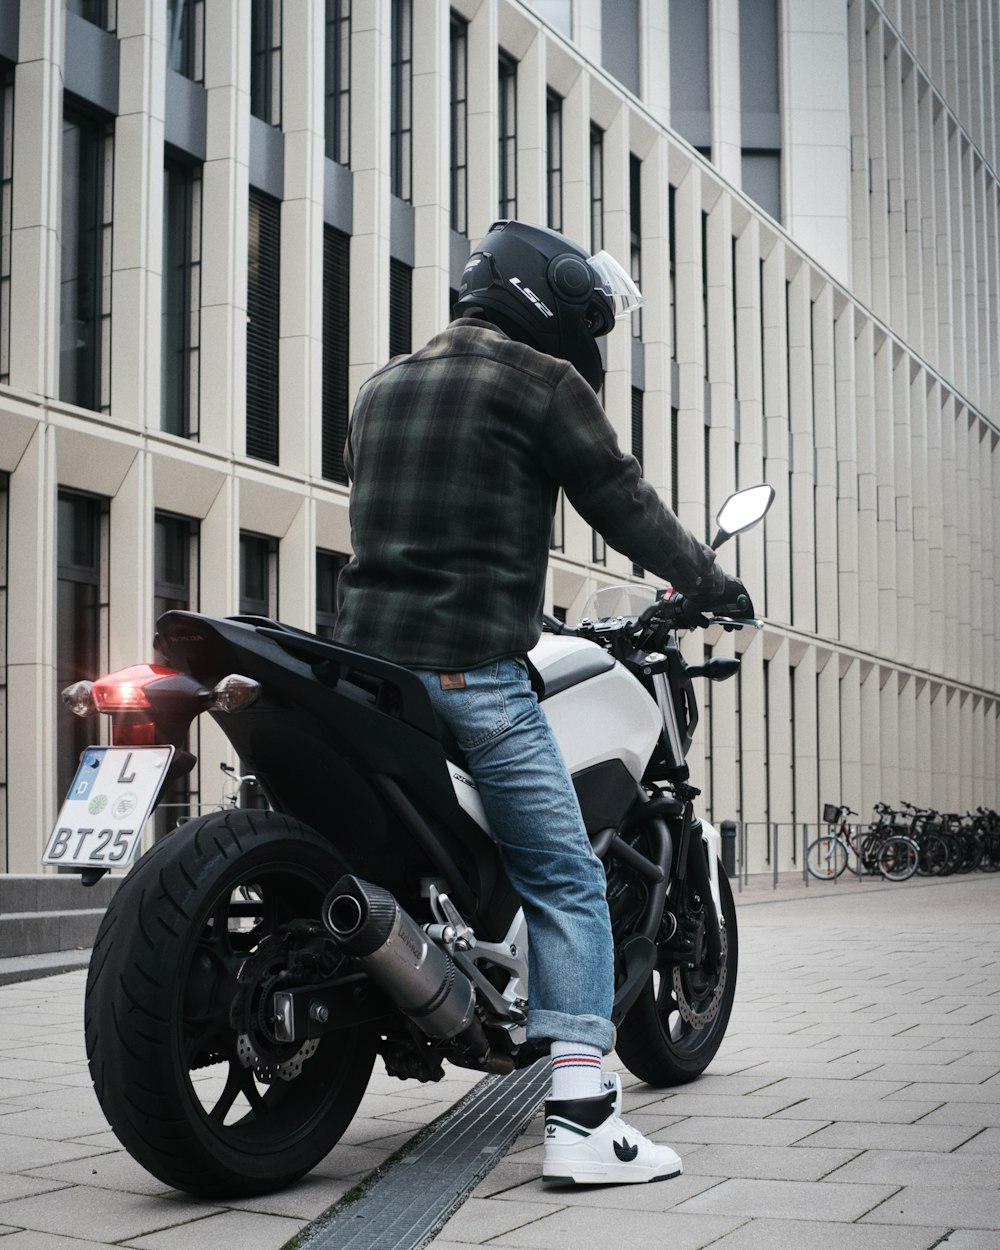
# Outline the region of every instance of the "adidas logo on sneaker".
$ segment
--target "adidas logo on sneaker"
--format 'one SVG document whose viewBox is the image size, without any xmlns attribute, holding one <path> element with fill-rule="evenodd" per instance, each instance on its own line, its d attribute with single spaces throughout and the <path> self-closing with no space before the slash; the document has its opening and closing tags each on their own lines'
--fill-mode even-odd
<svg viewBox="0 0 1000 1250">
<path fill-rule="evenodd" d="M 631 1162 L 635 1160 L 638 1154 L 638 1145 L 632 1145 L 628 1142 L 627 1138 L 623 1136 L 622 1142 L 615 1141 L 613 1144 L 615 1154 L 620 1161 L 625 1162 Z"/>
</svg>

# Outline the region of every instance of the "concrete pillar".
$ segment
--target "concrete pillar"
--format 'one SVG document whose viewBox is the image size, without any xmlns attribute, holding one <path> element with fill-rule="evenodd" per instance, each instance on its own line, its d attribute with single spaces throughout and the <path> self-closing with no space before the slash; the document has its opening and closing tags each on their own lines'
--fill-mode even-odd
<svg viewBox="0 0 1000 1250">
<path fill-rule="evenodd" d="M 839 281 L 849 286 L 852 280 L 850 174 L 851 135 L 850 78 L 844 71 L 849 55 L 847 5 L 803 5 L 780 4 L 782 84 L 782 168 L 784 225 L 809 253 Z"/>
<path fill-rule="evenodd" d="M 497 216 L 498 196 L 498 159 L 497 82 L 498 60 L 497 25 L 497 0 L 483 0 L 468 26 L 468 103 L 467 107 L 469 240 L 478 240 Z"/>
<path fill-rule="evenodd" d="M 119 111 L 114 130 L 114 167 L 111 323 L 111 407 L 116 421 L 158 430 L 161 426 L 160 355 L 162 315 L 163 147 L 165 107 L 166 44 L 166 7 L 163 0 L 145 0 L 139 5 L 120 5 L 118 17 L 119 77 Z"/>
<path fill-rule="evenodd" d="M 413 272 L 413 346 L 418 347 L 441 330 L 450 318 L 450 174 L 451 160 L 449 103 L 450 99 L 450 24 L 448 7 L 436 5 L 420 9 L 420 20 L 413 23 L 413 140 L 414 154 L 412 186 L 415 266 Z"/>
<path fill-rule="evenodd" d="M 281 270 L 279 363 L 279 451 L 281 467 L 298 477 L 322 475 L 322 367 L 324 172 L 324 67 L 325 27 L 323 6 L 286 4 L 283 10 L 282 43 L 283 78 L 282 123 L 284 142 L 284 196 L 281 208 Z"/>
<path fill-rule="evenodd" d="M 203 168 L 203 203 L 201 283 L 201 362 L 200 443 L 214 449 L 243 457 L 246 449 L 246 343 L 247 339 L 250 5 L 205 5 L 205 80 L 207 117 L 206 158 Z"/>
<path fill-rule="evenodd" d="M 741 142 L 739 0 L 710 0 L 709 15 L 711 82 L 712 162 L 726 181 L 737 187 L 741 186 Z"/>
<path fill-rule="evenodd" d="M 52 429 L 40 423 L 10 480 L 8 528 L 9 550 L 20 558 L 11 562 L 8 578 L 7 663 L 8 726 L 16 731 L 7 736 L 7 821 L 12 835 L 8 846 L 7 871 L 18 873 L 39 872 L 39 859 L 56 815 L 55 772 L 56 711 L 55 658 L 55 512 L 53 505 L 56 493 L 55 442 Z"/>
<path fill-rule="evenodd" d="M 30 141 L 20 142 L 16 134 L 13 151 L 10 281 L 11 307 L 17 310 L 10 323 L 10 386 L 50 397 L 58 394 L 59 360 L 60 247 L 59 235 L 63 78 L 64 6 L 21 0 L 19 20 L 19 61 L 15 77 L 14 114 L 19 128 L 30 134 Z"/>
<path fill-rule="evenodd" d="M 388 358 L 389 313 L 390 203 L 389 155 L 390 137 L 390 58 L 391 0 L 354 0 L 352 11 L 352 43 L 351 157 L 353 180 L 353 231 L 350 254 L 352 290 L 366 287 L 380 295 L 352 303 L 350 323 L 350 391 L 353 396 L 364 380 Z M 470 111 L 473 94 L 474 71 L 471 58 L 477 22 L 470 23 Z M 474 143 L 470 127 L 470 160 Z"/>
</svg>

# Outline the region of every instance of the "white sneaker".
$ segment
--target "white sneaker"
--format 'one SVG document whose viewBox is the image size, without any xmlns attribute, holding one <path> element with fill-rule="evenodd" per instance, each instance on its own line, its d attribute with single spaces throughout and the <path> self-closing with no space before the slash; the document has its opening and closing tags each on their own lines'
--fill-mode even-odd
<svg viewBox="0 0 1000 1250">
<path fill-rule="evenodd" d="M 604 1073 L 602 1083 L 607 1092 L 596 1098 L 545 1101 L 543 1182 L 568 1184 L 608 1184 L 641 1183 L 670 1179 L 682 1174 L 682 1161 L 675 1151 L 651 1141 L 620 1119 L 621 1083 L 617 1073 Z"/>
</svg>

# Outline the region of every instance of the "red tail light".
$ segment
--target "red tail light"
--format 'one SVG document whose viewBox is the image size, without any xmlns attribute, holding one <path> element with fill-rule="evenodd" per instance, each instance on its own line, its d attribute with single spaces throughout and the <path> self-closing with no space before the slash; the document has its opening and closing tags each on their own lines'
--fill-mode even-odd
<svg viewBox="0 0 1000 1250">
<path fill-rule="evenodd" d="M 94 682 L 92 688 L 93 701 L 98 711 L 105 713 L 135 711 L 149 708 L 150 704 L 145 691 L 146 687 L 164 678 L 178 676 L 177 671 L 161 665 L 139 664 L 107 675 Z M 122 745 L 141 745 L 136 742 Z"/>
</svg>

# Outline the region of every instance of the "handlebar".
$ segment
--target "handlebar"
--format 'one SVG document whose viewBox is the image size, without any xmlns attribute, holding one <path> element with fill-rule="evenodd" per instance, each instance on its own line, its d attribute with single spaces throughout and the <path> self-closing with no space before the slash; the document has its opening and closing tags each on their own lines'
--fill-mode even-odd
<svg viewBox="0 0 1000 1250">
<path fill-rule="evenodd" d="M 632 631 L 637 635 L 646 629 L 654 620 L 670 628 L 691 628 L 700 627 L 684 619 L 685 602 L 682 595 L 674 595 L 671 599 L 655 601 L 635 619 Z M 722 615 L 705 616 L 705 624 L 700 626 L 704 628 L 714 625 L 721 625 L 728 630 L 748 628 L 762 630 L 766 622 L 759 618 L 738 618 Z M 579 636 L 579 629 L 564 622 L 548 612 L 542 612 L 543 628 L 545 632 L 567 636 Z"/>
<path fill-rule="evenodd" d="M 643 629 L 655 619 L 671 627 L 697 627 L 686 616 L 688 602 L 683 595 L 676 593 L 667 599 L 658 599 L 637 618 L 636 625 L 637 631 Z M 720 614 L 710 616 L 696 609 L 706 619 L 708 625 L 720 624 L 729 630 L 746 628 L 762 629 L 764 625 L 763 619 L 748 617 L 734 617 Z"/>
</svg>

